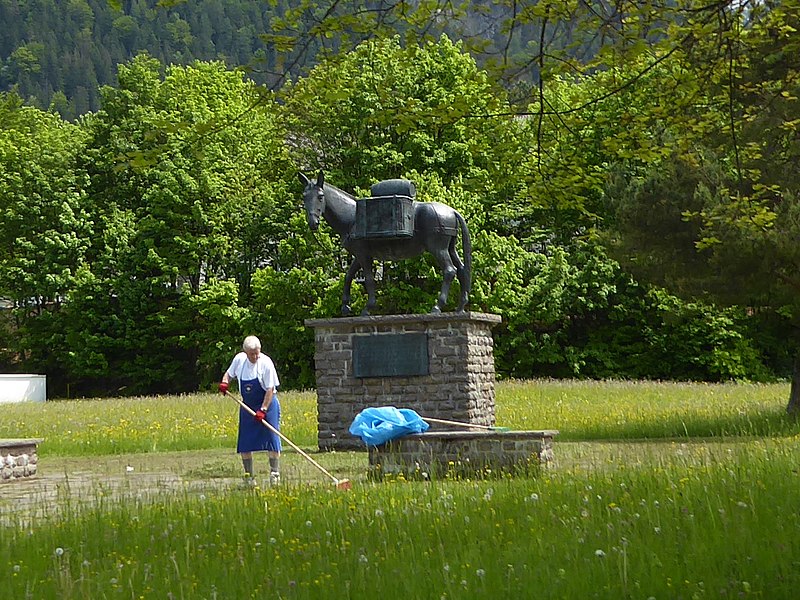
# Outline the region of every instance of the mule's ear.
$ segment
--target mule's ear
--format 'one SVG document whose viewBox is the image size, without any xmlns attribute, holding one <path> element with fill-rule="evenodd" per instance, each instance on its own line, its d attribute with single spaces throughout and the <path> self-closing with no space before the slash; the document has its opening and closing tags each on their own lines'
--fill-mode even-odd
<svg viewBox="0 0 800 600">
<path fill-rule="evenodd" d="M 321 188 L 324 186 L 324 175 L 322 170 L 320 170 L 317 177 L 317 183 L 316 185 Z"/>
<path fill-rule="evenodd" d="M 303 173 L 299 171 L 298 176 L 298 177 L 300 181 L 303 185 L 307 186 L 310 182 L 309 178 Z"/>
</svg>

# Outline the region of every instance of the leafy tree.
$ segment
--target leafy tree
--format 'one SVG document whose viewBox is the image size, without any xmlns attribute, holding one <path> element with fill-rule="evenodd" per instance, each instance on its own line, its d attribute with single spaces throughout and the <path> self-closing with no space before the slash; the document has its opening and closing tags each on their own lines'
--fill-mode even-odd
<svg viewBox="0 0 800 600">
<path fill-rule="evenodd" d="M 405 176 L 417 184 L 419 200 L 439 200 L 462 212 L 474 232 L 489 224 L 504 195 L 513 193 L 514 180 L 509 171 L 520 148 L 515 139 L 516 127 L 511 119 L 464 119 L 465 114 L 505 111 L 502 92 L 493 87 L 460 45 L 444 37 L 436 43 L 403 47 L 397 38 L 364 43 L 349 55 L 322 63 L 283 92 L 288 125 L 297 144 L 293 149 L 297 162 L 314 171 L 323 169 L 327 180 L 362 197 L 368 194 L 369 186 L 377 180 Z M 381 305 L 392 310 L 414 310 L 431 305 L 438 290 L 432 262 L 424 260 L 381 265 L 383 281 L 407 282 L 405 299 L 396 288 L 391 299 L 382 296 Z M 336 247 L 324 231 L 316 233 L 326 247 Z M 341 250 L 333 266 L 341 274 L 340 264 L 348 261 Z"/>
<path fill-rule="evenodd" d="M 139 34 L 139 26 L 136 20 L 129 15 L 124 15 L 114 19 L 112 25 L 115 36 L 119 41 L 128 53 L 133 53 L 136 46 L 136 41 Z"/>
<path fill-rule="evenodd" d="M 58 333 L 43 326 L 65 301 L 78 272 L 85 263 L 94 226 L 85 209 L 86 173 L 76 165 L 85 137 L 78 127 L 66 123 L 54 115 L 23 105 L 21 99 L 13 94 L 0 94 L 0 213 L 3 217 L 0 221 L 0 297 L 12 302 L 16 330 L 10 349 L 34 369 L 44 368 L 56 361 L 49 351 Z"/>
<path fill-rule="evenodd" d="M 512 113 L 524 119 L 525 136 L 518 139 L 529 160 L 511 162 L 516 165 L 514 194 L 506 194 L 497 205 L 493 228 L 514 234 L 534 245 L 568 242 L 574 235 L 589 236 L 605 217 L 602 187 L 610 165 L 627 158 L 643 166 L 670 152 L 669 125 L 688 112 L 710 88 L 707 74 L 726 62 L 727 49 L 738 38 L 740 20 L 752 10 L 750 2 L 697 3 L 693 1 L 656 4 L 626 1 L 611 3 L 578 3 L 561 0 L 501 0 L 472 3 L 339 2 L 324 0 L 306 2 L 273 21 L 271 40 L 287 57 L 284 62 L 296 66 L 321 48 L 323 56 L 345 56 L 366 40 L 377 43 L 397 35 L 408 48 L 435 42 L 446 32 L 460 41 L 462 50 L 481 66 L 490 81 L 503 83 L 511 102 L 511 108 L 500 103 L 489 106 L 473 106 L 452 101 L 451 115 L 458 119 L 503 119 Z M 335 94 L 332 81 L 317 81 L 316 95 Z M 438 112 L 428 105 L 422 114 L 409 105 L 401 106 L 411 118 Z M 653 75 L 664 68 L 672 74 L 673 79 Z M 683 58 L 689 56 L 695 65 L 688 72 Z M 651 84 L 655 79 L 664 85 L 660 89 Z"/>
<path fill-rule="evenodd" d="M 666 114 L 657 127 L 647 127 L 652 99 L 665 97 L 663 82 L 675 74 L 667 67 L 652 68 L 639 87 L 619 90 L 601 102 L 590 102 L 602 90 L 616 90 L 619 83 L 645 67 L 640 64 L 602 72 L 578 84 L 559 77 L 550 85 L 549 105 L 554 113 L 540 120 L 466 119 L 464 115 L 508 110 L 500 104 L 473 105 L 450 80 L 424 70 L 415 78 L 416 65 L 426 65 L 419 48 L 403 48 L 397 39 L 364 43 L 348 56 L 325 62 L 288 90 L 286 103 L 303 162 L 324 166 L 329 180 L 366 194 L 367 174 L 379 173 L 387 178 L 402 173 L 417 182 L 420 199 L 445 200 L 469 216 L 475 235 L 473 308 L 502 313 L 506 322 L 496 332 L 499 371 L 511 376 L 626 376 L 716 379 L 769 376 L 756 351 L 742 335 L 743 320 L 737 311 L 725 315 L 709 304 L 692 305 L 639 286 L 597 250 L 575 242 L 577 236 L 591 238 L 606 212 L 604 186 L 609 174 L 609 160 L 635 174 L 685 142 L 671 139 L 679 119 Z M 385 287 L 379 291 L 380 305 L 390 312 L 425 311 L 437 277 L 430 264 L 423 261 L 382 266 Z M 468 161 L 455 154 L 452 161 L 428 162 L 426 148 L 442 160 L 451 146 L 432 135 L 427 143 L 410 145 L 431 131 L 425 117 L 447 111 L 454 105 L 455 130 L 467 144 Z M 445 82 L 449 101 L 427 106 L 428 98 L 437 98 L 436 81 Z M 688 90 L 671 98 L 676 107 L 696 101 Z M 685 350 L 687 340 L 695 340 L 690 352 L 669 354 L 670 343 Z M 518 186 L 523 178 L 524 193 L 512 197 L 507 181 Z M 570 107 L 586 103 L 592 108 L 571 115 Z M 403 161 L 399 171 L 385 170 L 388 161 Z M 497 167 L 482 168 L 481 160 L 505 167 L 505 179 Z M 415 93 L 417 78 L 426 82 L 423 93 Z M 516 152 L 516 148 L 541 148 L 542 152 Z M 447 71 L 447 61 L 437 58 L 440 71 Z M 411 76 L 397 65 L 411 64 Z M 487 86 L 475 95 L 482 98 L 491 88 Z M 337 248 L 327 237 L 324 246 Z M 464 79 L 483 81 L 471 74 Z M 443 37 L 438 46 L 451 44 Z"/>
<path fill-rule="evenodd" d="M 492 257 L 498 272 L 503 273 L 509 263 L 518 263 L 510 271 L 526 285 L 504 285 L 502 289 L 508 300 L 498 308 L 505 320 L 495 333 L 498 372 L 506 376 L 526 378 L 532 375 L 560 377 L 621 378 L 722 381 L 732 379 L 766 380 L 771 376 L 758 349 L 746 336 L 746 311 L 733 308 L 723 312 L 712 305 L 686 302 L 662 290 L 649 288 L 638 284 L 595 245 L 584 245 L 568 253 L 558 248 L 548 257 L 516 250 Z"/>
<path fill-rule="evenodd" d="M 344 185 L 365 186 L 377 179 L 388 178 L 413 170 L 419 173 L 436 172 L 446 184 L 459 177 L 473 181 L 478 187 L 501 173 L 502 166 L 495 163 L 499 152 L 511 153 L 513 142 L 509 122 L 502 119 L 464 119 L 464 115 L 485 114 L 505 111 L 504 94 L 493 86 L 460 44 L 443 37 L 437 42 L 402 47 L 397 37 L 363 43 L 348 55 L 322 63 L 283 92 L 292 129 L 312 139 L 314 143 L 298 145 L 297 151 L 306 163 L 323 168 Z"/>
<path fill-rule="evenodd" d="M 287 386 L 310 386 L 312 346 L 304 318 L 335 314 L 346 256 L 324 230 L 311 237 L 298 206 L 295 162 L 308 172 L 323 168 L 330 182 L 363 196 L 375 180 L 403 175 L 417 182 L 419 199 L 444 201 L 465 214 L 473 232 L 475 281 L 471 307 L 504 314 L 496 339 L 499 372 L 509 375 L 625 376 L 716 379 L 769 377 L 762 361 L 784 361 L 785 332 L 797 311 L 792 297 L 796 143 L 795 3 L 644 4 L 498 1 L 490 3 L 305 2 L 261 4 L 208 0 L 198 3 L 135 1 L 71 0 L 67 19 L 54 2 L 10 3 L 0 1 L 0 13 L 19 16 L 0 38 L 2 83 L 19 86 L 26 98 L 40 95 L 66 118 L 103 105 L 70 130 L 53 115 L 32 111 L 43 139 L 78 132 L 68 150 L 44 167 L 32 148 L 40 140 L 19 128 L 0 133 L 12 191 L 25 200 L 38 189 L 14 179 L 19 172 L 73 194 L 86 232 L 81 245 L 57 257 L 62 279 L 44 276 L 29 285 L 45 298 L 56 288 L 58 301 L 25 323 L 18 349 L 29 349 L 34 337 L 56 350 L 46 357 L 76 392 L 186 391 L 217 376 L 244 333 L 260 333 Z M 439 283 L 431 262 L 424 260 L 384 265 L 380 304 L 393 312 L 428 310 Z M 260 53 L 275 85 L 304 73 L 279 93 L 282 106 L 220 63 L 190 63 L 189 58 L 212 50 L 238 62 L 249 52 Z M 120 68 L 117 86 L 112 65 L 143 47 L 158 48 L 160 61 L 142 56 Z M 769 325 L 769 341 L 756 348 L 743 334 L 756 321 Z M 282 14 L 266 44 L 256 37 L 273 14 Z M 0 258 L 0 268 L 10 273 L 18 256 L 7 249 Z M 44 220 L 43 231 L 62 235 L 69 223 Z M 664 285 L 669 291 L 638 285 L 626 272 Z M 750 307 L 717 310 L 711 297 Z M 626 270 L 595 246 L 600 236 Z M 80 69 L 90 61 L 95 66 L 88 77 Z M 96 82 L 112 82 L 99 96 Z M 52 54 L 67 39 L 70 50 Z"/>
<path fill-rule="evenodd" d="M 108 382 L 114 391 L 122 386 L 126 392 L 195 389 L 202 378 L 218 377 L 219 340 L 210 336 L 240 331 L 241 311 L 222 311 L 219 299 L 231 299 L 232 289 L 217 282 L 227 278 L 236 283 L 237 294 L 246 294 L 256 266 L 274 261 L 269 242 L 277 234 L 269 225 L 283 221 L 276 198 L 286 197 L 281 173 L 287 172 L 280 125 L 267 97 L 261 97 L 253 85 L 219 63 L 196 63 L 188 67 L 170 67 L 162 77 L 160 62 L 145 55 L 120 68 L 120 88 L 104 88 L 104 109 L 87 122 L 91 133 L 85 166 L 92 179 L 91 197 L 98 229 L 90 268 L 75 293 L 84 318 L 71 323 L 68 330 L 77 364 L 112 365 L 117 378 Z M 223 342 L 228 353 L 238 346 L 240 334 Z M 81 356 L 83 350 L 97 357 L 91 360 Z M 102 300 L 96 297 L 97 288 L 105 291 Z M 92 311 L 91 299 L 100 300 Z"/>
<path fill-rule="evenodd" d="M 284 271 L 279 271 L 271 267 L 264 267 L 256 272 L 253 283 L 254 293 L 254 307 L 249 322 L 250 330 L 259 332 L 265 352 L 272 357 L 281 378 L 282 386 L 296 388 L 313 388 L 315 384 L 314 355 L 314 331 L 303 324 L 305 319 L 330 316 L 332 307 L 340 305 L 339 295 L 334 295 L 338 289 L 330 284 L 328 277 L 322 270 L 297 267 Z"/>
<path fill-rule="evenodd" d="M 673 164 L 659 161 L 615 191 L 619 227 L 614 242 L 628 258 L 636 248 L 636 265 L 654 274 L 653 264 L 677 266 L 663 270 L 662 279 L 689 294 L 702 294 L 750 307 L 753 312 L 774 311 L 784 318 L 783 339 L 786 347 L 800 348 L 796 273 L 800 258 L 792 241 L 798 237 L 798 187 L 797 100 L 800 89 L 800 66 L 796 30 L 800 23 L 800 4 L 793 2 L 756 4 L 749 13 L 725 13 L 741 28 L 721 46 L 726 52 L 720 69 L 697 61 L 721 47 L 700 43 L 682 58 L 688 73 L 697 73 L 702 66 L 711 85 L 708 104 L 690 112 L 688 131 L 678 132 L 687 142 L 680 153 L 672 152 L 665 158 Z M 800 412 L 800 353 L 796 356 L 788 412 Z M 658 223 L 658 230 L 645 231 Z M 647 213 L 651 218 L 636 218 Z"/>
</svg>

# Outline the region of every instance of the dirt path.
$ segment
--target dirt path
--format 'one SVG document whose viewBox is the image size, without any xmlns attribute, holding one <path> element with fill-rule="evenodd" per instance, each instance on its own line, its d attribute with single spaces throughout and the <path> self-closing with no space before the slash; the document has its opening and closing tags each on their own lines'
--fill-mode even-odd
<svg viewBox="0 0 800 600">
<path fill-rule="evenodd" d="M 117 498 L 145 499 L 178 492 L 197 495 L 210 491 L 242 489 L 243 485 L 241 464 L 237 455 L 229 449 L 219 449 L 98 457 L 41 458 L 37 476 L 0 484 L 0 524 L 28 516 L 39 518 L 79 505 L 95 503 L 102 499 Z M 683 461 L 694 464 L 699 461 L 723 459 L 743 442 L 710 442 L 650 441 L 646 442 L 578 442 L 556 443 L 554 468 L 562 472 L 572 472 L 642 467 L 655 463 Z M 337 477 L 350 479 L 355 482 L 366 479 L 367 455 L 363 452 L 317 453 L 315 458 Z M 295 451 L 282 454 L 282 482 L 291 485 L 325 484 L 327 479 Z M 256 475 L 260 486 L 267 487 L 267 458 L 256 456 Z"/>
<path fill-rule="evenodd" d="M 28 517 L 40 518 L 71 507 L 94 504 L 103 499 L 146 499 L 177 492 L 198 495 L 211 490 L 240 489 L 244 487 L 241 463 L 238 456 L 229 449 L 180 452 L 172 452 L 95 457 L 41 458 L 37 475 L 0 484 L 0 523 Z M 312 484 L 325 483 L 320 473 L 316 471 L 297 454 L 285 452 L 282 458 L 282 481 L 287 484 Z M 366 465 L 366 455 L 362 453 L 347 454 L 343 453 L 338 455 L 325 454 L 319 459 L 335 472 L 342 472 L 362 463 Z M 256 456 L 256 478 L 260 486 L 267 486 L 267 458 Z"/>
</svg>

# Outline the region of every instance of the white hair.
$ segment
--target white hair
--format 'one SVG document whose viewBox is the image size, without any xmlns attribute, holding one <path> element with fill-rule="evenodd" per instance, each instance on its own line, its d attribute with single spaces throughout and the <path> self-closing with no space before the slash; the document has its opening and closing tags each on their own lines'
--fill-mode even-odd
<svg viewBox="0 0 800 600">
<path fill-rule="evenodd" d="M 245 352 L 255 350 L 261 350 L 261 343 L 258 337 L 251 335 L 245 338 L 242 345 L 242 348 Z"/>
</svg>

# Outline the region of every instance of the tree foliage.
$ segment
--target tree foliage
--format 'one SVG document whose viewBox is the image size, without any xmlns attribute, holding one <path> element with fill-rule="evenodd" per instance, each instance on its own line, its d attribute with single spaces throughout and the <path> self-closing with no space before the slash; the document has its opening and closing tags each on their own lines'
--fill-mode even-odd
<svg viewBox="0 0 800 600">
<path fill-rule="evenodd" d="M 258 266 L 280 262 L 275 241 L 286 222 L 286 182 L 273 174 L 287 171 L 282 130 L 275 111 L 253 85 L 218 63 L 200 63 L 187 67 L 169 67 L 162 76 L 160 62 L 143 55 L 120 69 L 120 87 L 104 89 L 104 109 L 84 122 L 85 142 L 74 172 L 85 174 L 82 224 L 92 224 L 92 231 L 80 236 L 78 226 L 68 232 L 83 245 L 81 259 L 70 272 L 74 280 L 60 294 L 66 305 L 48 323 L 37 321 L 60 337 L 48 350 L 64 349 L 52 358 L 76 379 L 72 389 L 103 392 L 180 391 L 193 388 L 236 347 L 229 334 L 243 331 L 242 311 L 219 306 L 223 298 L 251 297 L 250 280 Z M 58 269 L 58 261 L 46 255 L 40 264 Z M 57 239 L 55 232 L 41 241 L 51 247 Z M 218 334 L 225 331 L 227 340 L 220 348 Z M 33 227 L 42 227 L 38 221 L 26 220 Z M 222 280 L 233 282 L 235 288 L 220 284 Z M 28 297 L 30 293 L 22 289 L 17 295 Z M 56 212 L 60 219 L 70 212 Z"/>
<path fill-rule="evenodd" d="M 180 3 L 119 3 L 111 28 L 131 53 L 144 31 L 136 13 L 163 25 L 163 35 L 181 56 L 169 65 L 143 54 L 119 66 L 117 82 L 99 89 L 100 109 L 71 126 L 53 114 L 24 106 L 16 95 L 3 95 L 0 165 L 7 214 L 0 256 L 0 296 L 27 308 L 2 325 L 22 334 L 1 345 L 7 359 L 56 373 L 77 392 L 187 391 L 216 378 L 245 333 L 259 333 L 288 387 L 313 386 L 313 343 L 304 319 L 336 314 L 347 256 L 326 227 L 311 236 L 300 211 L 296 172 L 324 170 L 327 180 L 361 197 L 380 178 L 407 177 L 417 184 L 418 199 L 444 201 L 466 216 L 474 237 L 472 309 L 500 313 L 504 322 L 495 331 L 498 372 L 506 376 L 651 377 L 681 379 L 762 379 L 790 375 L 796 318 L 797 158 L 797 3 L 576 3 L 563 1 L 470 3 L 308 2 L 277 4 L 266 41 L 274 51 L 276 97 L 220 63 L 184 60 L 215 35 L 198 35 L 204 17 L 220 20 L 238 3 L 203 2 L 206 11 L 196 24 Z M 380 265 L 379 305 L 387 312 L 426 312 L 439 285 L 432 263 L 423 259 Z M 14 45 L 14 64 L 31 77 L 44 65 L 36 39 Z M 69 2 L 69 18 L 85 36 L 103 20 L 90 2 Z M 21 223 L 21 203 L 30 196 L 38 221 Z"/>
<path fill-rule="evenodd" d="M 23 105 L 15 94 L 0 95 L 0 235 L 0 297 L 9 301 L 14 328 L 8 335 L 16 343 L 2 344 L 8 353 L 18 348 L 22 357 L 41 368 L 53 367 L 53 361 L 47 350 L 57 332 L 40 331 L 39 325 L 52 319 L 74 285 L 79 271 L 86 261 L 93 229 L 91 219 L 86 210 L 86 173 L 78 166 L 78 156 L 85 136 L 79 128 L 64 122 L 56 116 Z"/>
<path fill-rule="evenodd" d="M 800 20 L 800 6 L 796 2 L 753 4 L 748 12 L 732 10 L 723 14 L 732 25 L 723 41 L 698 40 L 691 50 L 677 56 L 684 73 L 708 72 L 703 103 L 688 107 L 686 124 L 676 123 L 671 136 L 686 141 L 663 157 L 613 186 L 611 195 L 617 221 L 608 233 L 624 262 L 640 274 L 647 272 L 684 294 L 702 295 L 750 307 L 755 312 L 773 311 L 783 320 L 783 347 L 800 348 L 797 268 L 800 260 L 794 242 L 798 234 L 798 135 L 798 94 L 800 90 L 797 31 Z M 800 411 L 800 353 L 795 361 L 793 389 L 788 409 Z M 707 58 L 720 50 L 726 69 L 709 69 Z"/>
<path fill-rule="evenodd" d="M 494 216 L 494 207 L 513 191 L 514 180 L 508 169 L 519 152 L 514 122 L 510 119 L 465 119 L 463 115 L 506 110 L 501 89 L 494 88 L 461 46 L 445 38 L 419 46 L 405 47 L 395 38 L 366 42 L 348 55 L 323 62 L 282 93 L 289 128 L 297 133 L 296 159 L 309 170 L 323 169 L 329 181 L 356 194 L 365 195 L 371 184 L 382 179 L 405 176 L 415 181 L 420 200 L 438 200 L 454 207 L 464 215 L 474 231 L 486 226 Z M 380 301 L 395 310 L 423 310 L 433 304 L 438 288 L 431 261 L 383 264 L 382 281 L 392 281 L 393 298 Z M 396 283 L 407 282 L 406 297 L 402 300 Z M 322 233 L 317 234 L 329 247 L 338 245 Z"/>
</svg>

